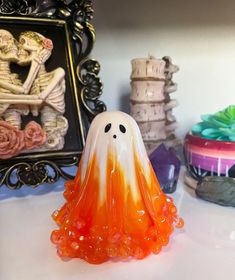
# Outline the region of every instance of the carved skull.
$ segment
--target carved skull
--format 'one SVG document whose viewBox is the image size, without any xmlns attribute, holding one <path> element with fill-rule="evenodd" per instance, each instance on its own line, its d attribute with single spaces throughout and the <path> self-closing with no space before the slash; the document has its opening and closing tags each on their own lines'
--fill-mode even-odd
<svg viewBox="0 0 235 280">
<path fill-rule="evenodd" d="M 44 38 L 45 37 L 40 34 L 35 32 L 27 31 L 29 32 L 24 32 L 20 35 L 19 39 L 19 43 L 20 43 L 19 47 L 26 51 L 30 53 L 33 52 L 37 51 L 42 48 L 42 42 Z"/>
<path fill-rule="evenodd" d="M 17 42 L 11 33 L 6 30 L 2 29 L 0 29 L 0 59 L 5 60 L 13 61 L 17 61 L 18 59 L 18 49 Z"/>
<path fill-rule="evenodd" d="M 20 63 L 23 64 L 29 63 L 34 59 L 38 60 L 39 61 L 45 62 L 51 54 L 51 49 L 47 49 L 47 45 L 45 45 L 45 42 L 50 41 L 52 40 L 46 38 L 42 35 L 36 32 L 31 31 L 27 31 L 22 33 L 21 34 L 19 38 L 19 55 Z M 53 43 L 52 46 L 53 48 Z"/>
</svg>

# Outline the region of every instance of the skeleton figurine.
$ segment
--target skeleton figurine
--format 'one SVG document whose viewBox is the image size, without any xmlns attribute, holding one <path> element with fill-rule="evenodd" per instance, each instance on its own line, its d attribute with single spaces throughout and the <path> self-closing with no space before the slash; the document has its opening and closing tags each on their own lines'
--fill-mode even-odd
<svg viewBox="0 0 235 280">
<path fill-rule="evenodd" d="M 38 116 L 40 114 L 42 125 L 47 134 L 47 141 L 41 150 L 57 150 L 63 148 L 64 144 L 64 137 L 68 128 L 68 121 L 63 115 L 65 111 L 65 103 L 64 99 L 65 89 L 65 72 L 62 68 L 58 68 L 51 72 L 47 72 L 44 64 L 50 56 L 53 48 L 53 44 L 51 40 L 46 38 L 40 34 L 32 31 L 22 32 L 19 38 L 19 52 L 14 61 L 17 61 L 19 65 L 24 66 L 30 64 L 30 68 L 28 76 L 22 87 L 15 77 L 15 84 L 10 79 L 0 80 L 0 90 L 1 86 L 5 90 L 4 94 L 0 95 L 0 103 L 1 111 L 6 111 L 5 115 L 9 115 L 8 119 L 16 119 L 15 115 L 16 111 L 7 109 L 13 104 L 20 108 L 29 105 L 31 111 L 34 116 Z M 19 121 L 20 118 L 19 113 L 17 116 Z M 15 42 L 14 37 L 12 42 Z"/>
<path fill-rule="evenodd" d="M 27 115 L 29 111 L 27 105 L 23 104 L 17 104 L 17 101 L 14 106 L 9 102 L 5 102 L 8 94 L 16 94 L 14 93 L 22 94 L 23 92 L 21 81 L 19 79 L 17 74 L 11 72 L 10 67 L 10 63 L 18 61 L 18 50 L 17 43 L 12 34 L 6 30 L 0 29 L 0 79 L 1 83 L 0 88 L 0 99 L 4 99 L 2 103 L 0 100 L 0 118 L 3 119 L 18 129 L 22 128 L 21 127 L 21 115 Z"/>
<path fill-rule="evenodd" d="M 64 145 L 64 137 L 68 128 L 68 124 L 67 120 L 63 115 L 65 111 L 65 103 L 64 99 L 65 89 L 65 78 L 64 80 L 65 73 L 64 69 L 58 68 L 51 72 L 47 72 L 44 64 L 50 56 L 53 48 L 53 44 L 51 40 L 46 38 L 40 34 L 32 31 L 22 32 L 19 38 L 19 64 L 24 65 L 31 64 L 30 70 L 27 78 L 23 86 L 24 88 L 24 92 L 37 97 L 42 101 L 40 104 L 30 105 L 31 111 L 34 116 L 38 116 L 40 111 L 42 125 L 46 132 L 47 132 L 48 140 L 46 144 L 46 148 L 53 149 L 61 149 Z"/>
</svg>

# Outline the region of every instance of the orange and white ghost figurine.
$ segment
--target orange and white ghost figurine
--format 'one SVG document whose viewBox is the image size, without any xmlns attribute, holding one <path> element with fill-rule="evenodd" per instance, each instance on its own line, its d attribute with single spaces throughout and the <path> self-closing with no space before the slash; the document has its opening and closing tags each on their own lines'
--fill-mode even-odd
<svg viewBox="0 0 235 280">
<path fill-rule="evenodd" d="M 175 227 L 183 227 L 183 220 L 177 216 L 177 210 L 173 203 L 172 199 L 168 197 L 162 192 L 159 184 L 147 155 L 137 123 L 131 116 L 122 112 L 104 112 L 95 117 L 90 127 L 85 147 L 75 179 L 66 183 L 64 196 L 67 201 L 61 209 L 54 212 L 53 217 L 59 226 L 59 230 L 54 230 L 51 235 L 51 240 L 57 247 L 59 256 L 63 258 L 81 258 L 90 263 L 98 264 L 111 259 L 125 259 L 130 257 L 141 259 L 148 255 L 152 252 L 156 254 L 160 252 L 162 247 L 168 244 L 169 238 Z"/>
</svg>

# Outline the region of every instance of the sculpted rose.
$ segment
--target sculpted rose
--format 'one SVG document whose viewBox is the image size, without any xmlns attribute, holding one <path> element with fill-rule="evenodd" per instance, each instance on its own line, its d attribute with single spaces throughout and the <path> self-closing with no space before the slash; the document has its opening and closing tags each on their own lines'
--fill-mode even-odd
<svg viewBox="0 0 235 280">
<path fill-rule="evenodd" d="M 47 138 L 45 132 L 39 124 L 33 121 L 31 121 L 31 122 L 27 124 L 24 130 L 24 136 L 25 148 L 28 149 L 32 149 L 38 147 L 39 147 L 45 143 Z"/>
<path fill-rule="evenodd" d="M 24 133 L 8 123 L 4 121 L 0 121 L 0 159 L 7 159 L 17 155 L 25 148 L 24 141 Z"/>
<path fill-rule="evenodd" d="M 42 44 L 44 48 L 51 50 L 53 49 L 53 44 L 52 40 L 51 40 L 47 38 L 44 39 Z"/>
</svg>

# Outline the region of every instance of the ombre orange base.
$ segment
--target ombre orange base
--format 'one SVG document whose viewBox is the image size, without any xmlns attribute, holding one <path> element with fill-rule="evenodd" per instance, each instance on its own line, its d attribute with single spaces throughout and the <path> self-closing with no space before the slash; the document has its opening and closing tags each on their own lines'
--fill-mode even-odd
<svg viewBox="0 0 235 280">
<path fill-rule="evenodd" d="M 83 259 L 90 263 L 97 264 L 104 262 L 110 259 L 118 258 L 125 259 L 131 257 L 138 259 L 142 259 L 151 253 L 157 254 L 161 251 L 162 247 L 168 244 L 169 238 L 173 231 L 175 226 L 183 227 L 183 220 L 178 217 L 176 208 L 173 203 L 171 198 L 167 197 L 161 190 L 151 166 L 150 167 L 150 179 L 146 180 L 145 175 L 137 159 L 135 157 L 135 168 L 137 179 L 137 186 L 133 187 L 128 185 L 124 177 L 125 172 L 118 163 L 116 157 L 109 152 L 107 161 L 105 194 L 100 184 L 99 175 L 99 168 L 95 155 L 89 165 L 89 176 L 86 176 L 81 185 L 81 162 L 75 180 L 66 182 L 64 196 L 67 201 L 61 209 L 53 213 L 53 217 L 60 228 L 52 232 L 51 239 L 53 243 L 57 245 L 59 256 L 66 258 L 74 258 L 75 257 Z"/>
</svg>

